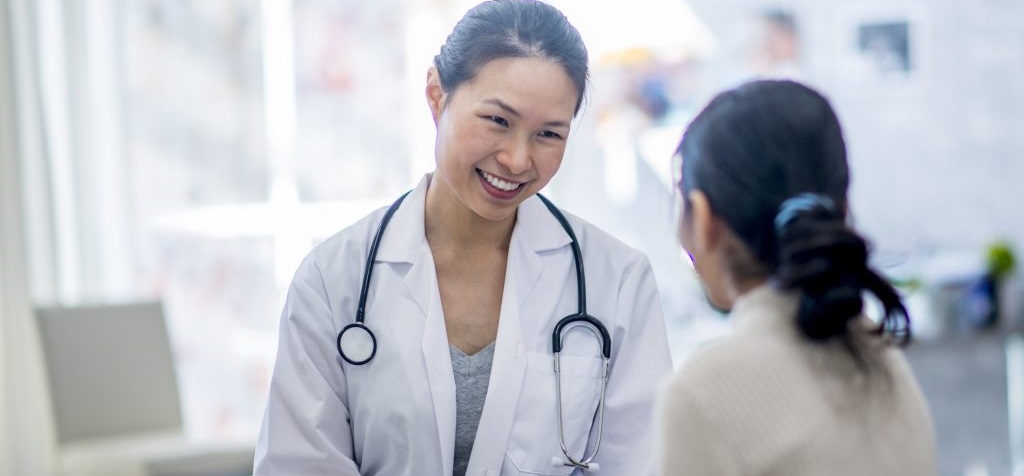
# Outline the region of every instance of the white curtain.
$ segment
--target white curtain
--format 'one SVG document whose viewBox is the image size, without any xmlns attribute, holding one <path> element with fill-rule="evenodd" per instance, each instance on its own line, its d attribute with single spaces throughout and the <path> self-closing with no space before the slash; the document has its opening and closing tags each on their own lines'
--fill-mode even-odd
<svg viewBox="0 0 1024 476">
<path fill-rule="evenodd" d="M 26 135 L 30 129 L 24 121 L 31 120 L 18 113 L 22 106 L 21 95 L 28 93 L 21 85 L 33 83 L 31 71 L 23 69 L 31 49 L 26 42 L 28 25 L 18 22 L 25 18 L 27 6 L 4 0 L 0 5 L 0 110 L 0 345 L 0 412 L 0 474 L 41 476 L 51 474 L 52 436 L 38 338 L 32 318 L 25 240 L 24 175 L 22 165 L 30 148 Z"/>
<path fill-rule="evenodd" d="M 111 107 L 116 76 L 108 42 L 113 42 L 112 0 L 0 0 L 0 231 L 0 355 L 3 363 L 0 379 L 0 474 L 50 476 L 53 472 L 53 429 L 38 336 L 31 308 L 37 303 L 67 303 L 116 297 L 115 287 L 128 281 L 119 260 L 110 256 L 125 242 L 117 237 L 126 232 L 117 204 L 125 202 L 116 183 L 124 183 L 115 162 L 122 156 L 117 149 L 118 108 Z"/>
<path fill-rule="evenodd" d="M 32 302 L 72 304 L 88 301 L 109 301 L 127 298 L 131 284 L 128 262 L 123 255 L 127 247 L 126 211 L 128 206 L 124 156 L 120 149 L 122 124 L 118 97 L 119 84 L 114 0 L 4 0 L 8 8 L 19 142 L 19 161 L 23 190 L 30 276 Z"/>
<path fill-rule="evenodd" d="M 0 244 L 0 354 L 3 364 L 0 371 L 0 474 L 43 476 L 52 474 L 52 429 L 38 336 L 32 317 L 30 280 L 28 269 L 27 247 L 29 210 L 25 207 L 28 192 L 34 184 L 33 167 L 38 165 L 43 147 L 38 134 L 37 120 L 39 116 L 34 42 L 32 38 L 35 26 L 26 19 L 35 17 L 34 5 L 16 0 L 3 0 L 0 5 L 0 107 Z"/>
</svg>

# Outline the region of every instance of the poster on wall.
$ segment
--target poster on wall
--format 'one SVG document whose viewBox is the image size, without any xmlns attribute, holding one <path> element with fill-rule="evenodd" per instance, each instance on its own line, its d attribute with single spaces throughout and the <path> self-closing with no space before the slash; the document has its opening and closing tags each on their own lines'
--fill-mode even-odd
<svg viewBox="0 0 1024 476">
<path fill-rule="evenodd" d="M 839 62 L 836 69 L 841 80 L 879 92 L 890 90 L 912 91 L 921 89 L 926 85 L 929 75 L 926 10 L 923 5 L 915 3 L 854 4 L 838 10 L 839 53 L 835 56 Z"/>
<path fill-rule="evenodd" d="M 860 24 L 857 31 L 857 49 L 868 74 L 883 78 L 890 77 L 904 78 L 912 73 L 912 58 L 909 45 L 909 22 L 901 19 L 892 21 Z"/>
</svg>

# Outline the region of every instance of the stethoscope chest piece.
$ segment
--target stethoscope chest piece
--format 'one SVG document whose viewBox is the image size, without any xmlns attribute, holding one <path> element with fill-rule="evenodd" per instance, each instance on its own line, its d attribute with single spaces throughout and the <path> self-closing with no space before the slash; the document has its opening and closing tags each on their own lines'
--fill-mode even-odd
<svg viewBox="0 0 1024 476">
<path fill-rule="evenodd" d="M 337 346 L 339 353 L 344 360 L 354 365 L 361 365 L 370 361 L 375 356 L 377 344 L 375 337 L 371 331 L 364 325 L 357 322 L 344 327 L 338 335 L 337 342 Z"/>
<path fill-rule="evenodd" d="M 337 349 L 341 357 L 350 364 L 357 365 L 363 365 L 373 359 L 377 348 L 377 343 L 374 334 L 363 324 L 368 292 L 375 259 L 384 231 L 389 221 L 409 192 L 406 192 L 391 205 L 384 215 L 371 244 L 364 270 L 364 274 L 360 292 L 355 322 L 344 327 L 337 335 Z"/>
</svg>

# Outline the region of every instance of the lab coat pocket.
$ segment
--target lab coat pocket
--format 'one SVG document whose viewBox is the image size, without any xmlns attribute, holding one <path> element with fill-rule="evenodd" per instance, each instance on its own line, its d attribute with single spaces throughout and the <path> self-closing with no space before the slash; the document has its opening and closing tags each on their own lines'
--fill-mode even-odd
<svg viewBox="0 0 1024 476">
<path fill-rule="evenodd" d="M 553 458 L 564 459 L 559 437 L 556 393 L 552 354 L 529 352 L 525 381 L 516 412 L 506 457 L 520 474 L 543 475 L 569 475 L 573 467 L 553 464 Z M 562 355 L 561 360 L 561 387 L 564 430 L 566 445 L 575 459 L 581 457 L 586 446 L 591 429 L 595 421 L 595 415 L 600 397 L 602 360 L 598 358 Z"/>
</svg>

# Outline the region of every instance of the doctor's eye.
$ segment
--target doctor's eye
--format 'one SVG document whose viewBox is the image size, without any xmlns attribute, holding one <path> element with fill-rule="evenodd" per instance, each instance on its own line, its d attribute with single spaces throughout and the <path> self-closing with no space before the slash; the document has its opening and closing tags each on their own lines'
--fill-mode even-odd
<svg viewBox="0 0 1024 476">
<path fill-rule="evenodd" d="M 503 118 L 498 116 L 486 116 L 486 119 L 490 120 L 492 122 L 501 126 L 506 127 L 508 126 L 508 122 Z"/>
<path fill-rule="evenodd" d="M 559 140 L 563 138 L 561 134 L 549 130 L 545 130 L 540 133 L 540 136 L 544 138 L 550 139 L 554 139 Z"/>
</svg>

